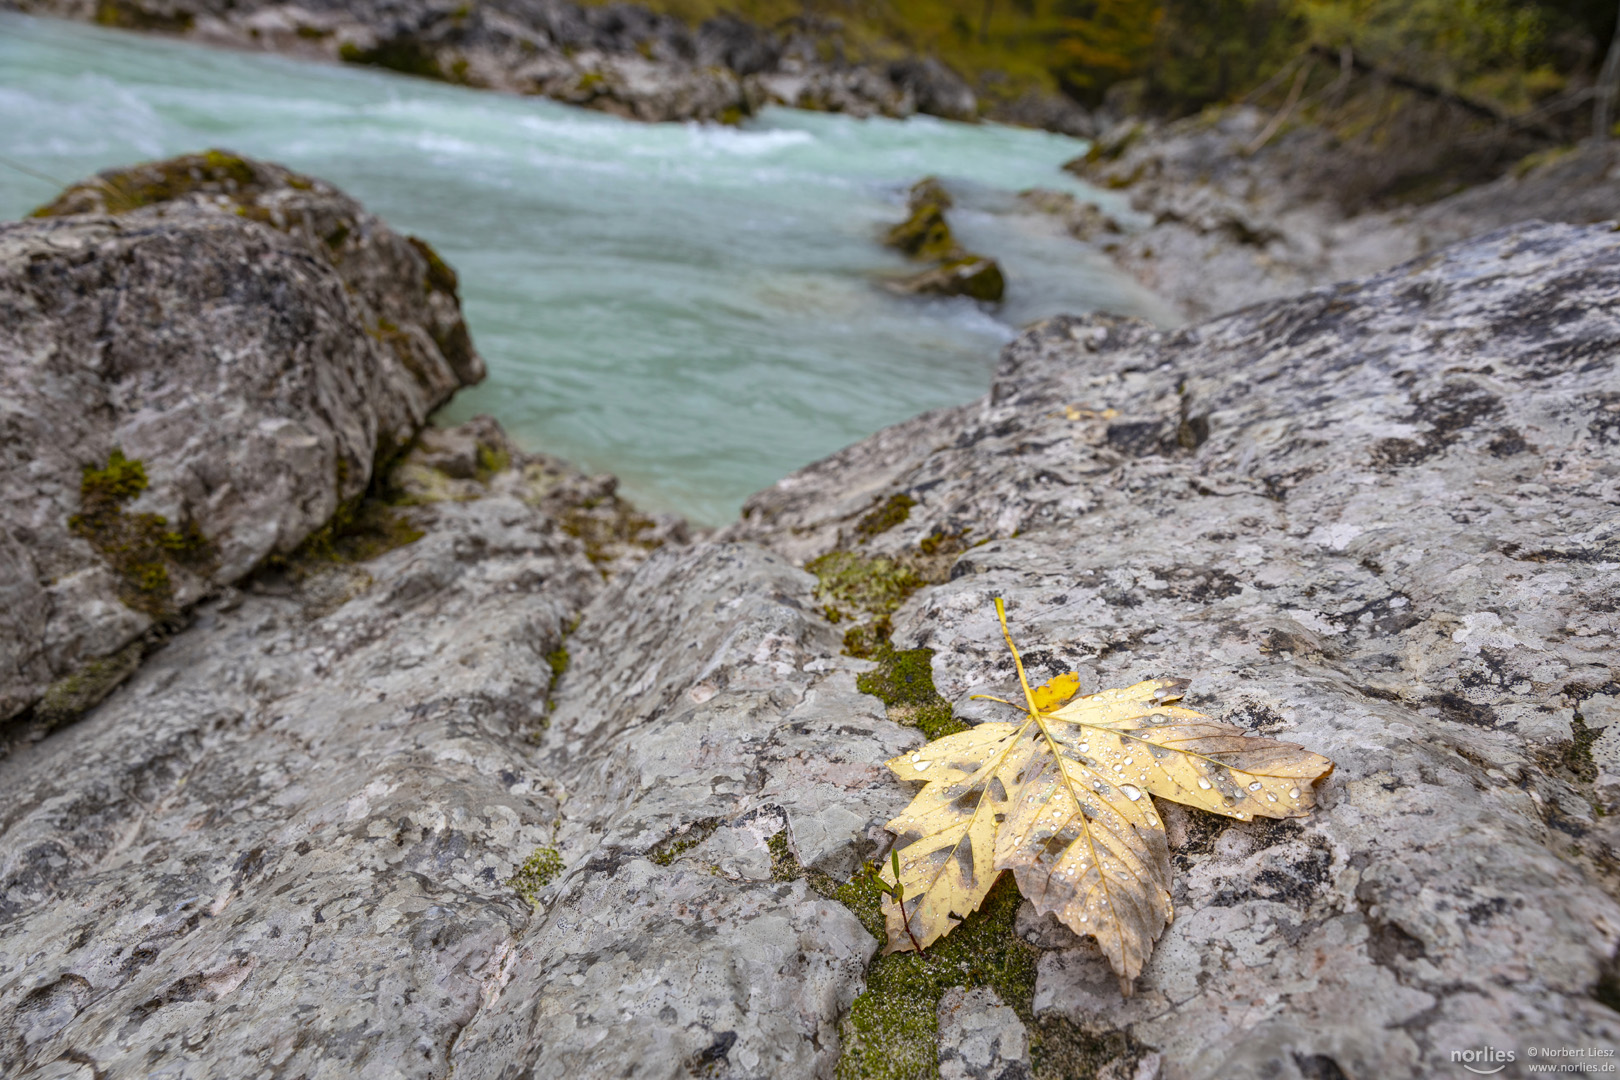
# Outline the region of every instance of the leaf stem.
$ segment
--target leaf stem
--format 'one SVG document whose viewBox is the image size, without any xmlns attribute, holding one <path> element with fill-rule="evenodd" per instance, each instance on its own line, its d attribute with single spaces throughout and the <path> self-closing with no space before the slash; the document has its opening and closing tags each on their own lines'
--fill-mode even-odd
<svg viewBox="0 0 1620 1080">
<path fill-rule="evenodd" d="M 1031 717 L 1038 717 L 1039 713 L 1022 664 L 1021 658 L 1008 629 L 1003 599 L 997 596 L 994 601 L 1004 638 L 1012 654 Z"/>
</svg>

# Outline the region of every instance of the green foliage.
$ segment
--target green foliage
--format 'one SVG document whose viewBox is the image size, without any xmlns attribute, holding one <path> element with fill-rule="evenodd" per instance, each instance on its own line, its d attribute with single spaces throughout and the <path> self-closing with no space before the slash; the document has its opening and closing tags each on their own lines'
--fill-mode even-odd
<svg viewBox="0 0 1620 1080">
<path fill-rule="evenodd" d="M 1131 0 L 1056 0 L 1054 7 L 1058 29 L 1050 62 L 1055 76 L 1065 92 L 1086 103 L 1097 104 L 1110 86 L 1139 72 L 1152 55 L 1158 28 L 1164 16 L 1164 4 Z"/>
<path fill-rule="evenodd" d="M 1148 103 L 1173 113 L 1192 112 L 1208 104 L 1223 102 L 1260 84 L 1306 44 L 1305 21 L 1299 10 L 1299 0 L 1167 0 L 1154 45 L 1144 88 Z"/>
<path fill-rule="evenodd" d="M 538 895 L 565 868 L 560 854 L 554 847 L 541 847 L 531 854 L 506 883 L 517 892 L 532 906 L 538 906 Z"/>
<path fill-rule="evenodd" d="M 1383 68 L 1494 102 L 1509 111 L 1522 110 L 1576 78 L 1589 78 L 1607 47 L 1616 19 L 1610 0 L 844 0 L 833 9 L 799 0 L 649 0 L 651 7 L 694 24 L 725 11 L 766 27 L 794 21 L 819 37 L 824 55 L 881 62 L 909 54 L 935 55 L 964 77 L 986 103 L 1013 99 L 1030 90 L 1064 92 L 1085 104 L 1099 104 L 1110 89 L 1123 83 L 1138 90 L 1125 100 L 1180 116 L 1236 99 L 1264 82 L 1315 44 L 1334 50 L 1347 43 L 1359 58 Z"/>
</svg>

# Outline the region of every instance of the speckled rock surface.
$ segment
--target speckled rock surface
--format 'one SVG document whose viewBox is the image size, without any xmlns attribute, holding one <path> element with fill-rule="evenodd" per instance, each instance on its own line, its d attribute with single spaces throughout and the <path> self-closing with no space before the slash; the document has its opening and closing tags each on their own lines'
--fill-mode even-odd
<svg viewBox="0 0 1620 1080">
<path fill-rule="evenodd" d="M 918 733 L 885 720 L 880 702 L 856 692 L 852 671 L 867 666 L 840 656 L 836 631 L 815 613 L 810 576 L 753 545 L 720 544 L 660 551 L 592 604 L 570 644 L 573 676 L 564 677 L 540 759 L 569 793 L 559 841 L 572 867 L 535 930 L 519 947 L 500 998 L 471 1025 L 456 1046 L 456 1075 L 497 1077 L 510 1062 L 531 1062 L 536 1075 L 680 1076 L 683 1062 L 703 1062 L 719 1076 L 829 1076 L 837 1058 L 839 1018 L 859 989 L 864 966 L 877 944 L 848 909 L 807 890 L 804 881 L 776 882 L 768 839 L 781 833 L 796 862 L 843 881 L 881 841 L 898 794 L 881 762 L 922 741 Z"/>
<path fill-rule="evenodd" d="M 440 503 L 409 512 L 427 536 L 364 565 L 317 566 L 300 586 L 273 579 L 203 609 L 194 627 L 177 636 L 89 717 L 0 764 L 0 1073 L 15 1077 L 57 1061 L 90 1064 L 94 1076 L 443 1076 L 454 1037 L 499 983 L 503 962 L 530 912 L 506 879 L 538 848 L 550 845 L 557 825 L 557 787 L 532 764 L 529 736 L 543 722 L 552 670 L 545 658 L 601 582 L 578 542 L 510 490 L 472 503 Z"/>
<path fill-rule="evenodd" d="M 1292 126 L 1257 147 L 1271 116 L 1253 107 L 1240 106 L 1167 125 L 1125 120 L 1100 136 L 1095 150 L 1067 167 L 1090 183 L 1126 194 L 1145 225 L 1123 230 L 1092 204 L 1048 205 L 1076 234 L 1106 250 L 1116 263 L 1194 320 L 1345 279 L 1373 273 L 1479 233 L 1530 220 L 1590 223 L 1620 216 L 1620 151 L 1612 144 L 1583 143 L 1577 148 L 1534 156 L 1498 179 L 1424 205 L 1374 209 L 1340 205 L 1332 170 L 1366 167 L 1325 132 L 1309 125 Z"/>
<path fill-rule="evenodd" d="M 1164 805 L 1176 864 L 1176 916 L 1129 1000 L 1088 941 L 1045 954 L 1033 1007 L 1098 1033 L 1123 1032 L 1160 1054 L 1165 1077 L 1429 1076 L 1449 1066 L 1450 1050 L 1526 1044 L 1613 1045 L 1620 1032 L 1612 975 L 1619 932 L 1613 818 L 1599 816 L 1588 712 L 1606 729 L 1616 688 L 1620 394 L 1620 244 L 1609 228 L 1534 225 L 1484 237 L 1375 278 L 1249 309 L 1172 335 L 1109 318 L 1052 320 L 1009 346 L 987 401 L 889 431 L 753 498 L 732 532 L 801 553 L 835 546 L 897 556 L 925 539 L 971 532 L 946 584 L 919 592 L 893 618 L 896 645 L 932 647 L 935 684 L 963 716 L 989 717 L 998 706 L 966 697 L 1009 686 L 1011 671 L 989 601 L 1000 594 L 1040 676 L 1076 667 L 1091 688 L 1174 674 L 1192 678 L 1188 702 L 1238 725 L 1306 744 L 1336 760 L 1317 815 L 1300 822 L 1231 823 Z M 860 536 L 856 523 L 896 493 L 912 498 L 907 519 L 877 536 Z"/>
<path fill-rule="evenodd" d="M 0 590 L 0 721 L 14 716 L 97 661 L 118 654 L 150 629 L 173 621 L 200 597 L 243 576 L 267 556 L 289 552 L 368 485 L 374 463 L 406 445 L 432 409 L 484 372 L 461 318 L 453 274 L 423 243 L 399 236 L 331 186 L 275 167 L 217 152 L 111 173 L 68 190 L 41 218 L 0 225 Z M 94 515 L 84 472 L 105 469 L 116 451 L 141 464 L 144 481 Z"/>
<path fill-rule="evenodd" d="M 895 645 L 930 649 L 935 687 L 970 721 L 1000 707 L 967 699 L 1013 678 L 989 601 L 1000 594 L 1036 675 L 1078 667 L 1088 688 L 1156 676 L 1190 677 L 1187 702 L 1230 722 L 1311 746 L 1338 763 L 1308 820 L 1239 823 L 1162 804 L 1176 869 L 1176 916 L 1128 999 L 1090 942 L 1023 912 L 1014 933 L 1041 953 L 1020 1001 L 947 991 L 937 1060 L 943 1069 L 1017 1057 L 1008 1008 L 1030 1036 L 1030 1074 L 1141 1080 L 1437 1076 L 1455 1050 L 1617 1042 L 1615 819 L 1597 812 L 1614 795 L 1620 410 L 1620 237 L 1602 227 L 1532 226 L 1488 236 L 1370 280 L 1264 305 L 1175 334 L 1111 318 L 1052 320 L 1008 347 L 987 400 L 895 427 L 759 495 L 727 534 L 690 543 L 618 506 L 586 525 L 593 482 L 498 442 L 489 424 L 425 438 L 392 475 L 418 540 L 364 562 L 306 563 L 214 603 L 86 718 L 0 763 L 0 1073 L 45 1076 L 801 1077 L 838 1075 L 842 1021 L 878 944 L 827 890 L 888 842 L 881 825 L 911 799 L 881 763 L 923 737 L 886 719 L 799 563 L 836 546 L 868 555 L 961 550 L 943 583 L 919 590 L 892 616 Z"/>
<path fill-rule="evenodd" d="M 1014 1010 L 1002 1004 L 993 990 L 983 987 L 970 990 L 955 988 L 947 991 L 939 1007 L 939 1072 L 941 1080 L 1029 1080 L 1031 1073 L 1028 1035 Z"/>
</svg>

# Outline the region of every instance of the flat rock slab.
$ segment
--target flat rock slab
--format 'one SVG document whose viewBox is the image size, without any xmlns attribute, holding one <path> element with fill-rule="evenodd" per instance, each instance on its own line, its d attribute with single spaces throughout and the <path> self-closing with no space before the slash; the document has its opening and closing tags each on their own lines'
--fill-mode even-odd
<svg viewBox="0 0 1620 1080">
<path fill-rule="evenodd" d="M 1248 309 L 1172 335 L 1110 318 L 1051 320 L 1007 348 L 989 400 L 884 433 L 753 498 L 731 532 L 804 554 L 835 547 L 899 556 L 931 536 L 990 540 L 958 557 L 947 584 L 921 591 L 893 617 L 896 645 L 932 648 L 935 685 L 963 716 L 988 719 L 1001 707 L 967 698 L 1017 686 L 990 601 L 1000 595 L 1039 678 L 1077 667 L 1087 689 L 1158 676 L 1190 676 L 1187 704 L 1250 730 L 1304 744 L 1337 762 L 1316 814 L 1302 821 L 1233 823 L 1163 804 L 1177 866 L 1175 919 L 1129 999 L 1089 941 L 1045 955 L 1033 1007 L 1098 1032 L 1123 1031 L 1160 1052 L 1165 1077 L 1304 1076 L 1426 1076 L 1449 1066 L 1449 1051 L 1503 1043 L 1613 1044 L 1620 1034 L 1612 983 L 1620 914 L 1612 868 L 1617 845 L 1589 745 L 1615 694 L 1620 563 L 1620 378 L 1620 245 L 1609 228 L 1531 225 L 1486 236 L 1370 279 Z M 897 494 L 911 499 L 905 520 L 874 537 L 856 526 Z"/>
<path fill-rule="evenodd" d="M 636 565 L 592 562 L 587 528 L 536 463 L 477 476 L 479 438 L 435 435 L 406 466 L 420 540 L 373 559 L 219 601 L 85 719 L 0 764 L 0 1071 L 19 1075 L 422 1076 L 832 1077 L 839 1064 L 839 1024 L 878 945 L 850 911 L 806 886 L 846 877 L 888 843 L 882 825 L 911 799 L 881 764 L 923 737 L 885 718 L 798 564 L 833 547 L 896 557 L 951 536 L 961 549 L 945 583 L 918 591 L 892 618 L 896 645 L 931 649 L 935 685 L 967 720 L 987 718 L 1014 678 L 990 602 L 999 595 L 1038 675 L 1079 668 L 1087 688 L 1186 675 L 1187 703 L 1244 728 L 1306 744 L 1337 762 L 1310 819 L 1240 823 L 1162 804 L 1176 868 L 1175 918 L 1128 999 L 1088 938 L 1024 917 L 1016 932 L 1044 951 L 1028 1003 L 953 993 L 941 1008 L 941 1069 L 1022 1066 L 1011 1009 L 1132 1050 L 1101 1075 L 1182 1078 L 1428 1077 L 1450 1067 L 1453 1049 L 1617 1042 L 1615 849 L 1607 795 L 1620 595 L 1620 384 L 1620 244 L 1606 228 L 1530 226 L 1482 238 L 1376 278 L 1254 308 L 1173 335 L 1107 317 L 1048 321 L 1008 347 L 988 399 L 893 428 L 759 495 L 727 536 L 684 545 L 675 535 Z M 510 881 L 532 854 L 554 853 L 523 896 Z M 884 529 L 858 527 L 899 494 L 910 500 Z"/>
</svg>

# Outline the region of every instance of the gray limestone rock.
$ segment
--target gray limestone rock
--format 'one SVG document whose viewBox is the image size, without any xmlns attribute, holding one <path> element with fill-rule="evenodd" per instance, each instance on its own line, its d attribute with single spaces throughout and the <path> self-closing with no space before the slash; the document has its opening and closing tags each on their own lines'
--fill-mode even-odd
<svg viewBox="0 0 1620 1080">
<path fill-rule="evenodd" d="M 959 987 L 947 990 L 939 1005 L 939 1073 L 941 1080 L 1028 1080 L 1032 1077 L 1028 1034 L 1014 1010 L 1002 1004 L 995 992 L 988 988 L 965 990 Z"/>
<path fill-rule="evenodd" d="M 0 226 L 0 574 L 0 721 L 10 718 L 54 691 L 64 700 L 106 693 L 87 667 L 119 653 L 150 629 L 170 624 L 201 597 L 243 576 L 269 556 L 287 554 L 367 486 L 375 465 L 407 444 L 433 408 L 484 373 L 460 315 L 454 275 L 420 240 L 399 236 L 329 184 L 216 151 L 108 173 L 70 189 L 37 218 Z"/>
<path fill-rule="evenodd" d="M 799 866 L 843 879 L 882 842 L 882 825 L 904 802 L 881 763 L 922 740 L 916 732 L 882 719 L 882 705 L 854 689 L 855 662 L 839 656 L 837 633 L 815 612 L 809 575 L 751 544 L 662 549 L 593 602 L 569 646 L 572 659 L 539 759 L 568 793 L 559 841 L 572 869 L 510 963 L 504 990 L 457 1041 L 457 1076 L 497 1077 L 516 1060 L 540 1075 L 682 1076 L 689 1063 L 701 1064 L 717 1076 L 828 1076 L 837 1060 L 838 1019 L 860 988 L 864 966 L 877 944 L 847 909 L 806 890 Z M 766 843 L 775 835 L 792 865 L 775 865 Z"/>
<path fill-rule="evenodd" d="M 1513 1040 L 1592 1045 L 1620 1038 L 1610 985 L 1619 930 L 1612 819 L 1600 817 L 1576 715 L 1604 716 L 1617 683 L 1616 415 L 1620 244 L 1609 228 L 1533 225 L 1491 234 L 1372 279 L 1255 307 L 1175 334 L 1104 317 L 1051 320 L 1009 346 L 986 401 L 884 433 L 753 498 L 727 537 L 775 544 L 799 557 L 840 544 L 861 553 L 898 554 L 945 535 L 989 540 L 957 558 L 948 583 L 919 592 L 893 618 L 896 645 L 932 648 L 935 684 L 948 701 L 1007 687 L 1013 675 L 990 603 L 999 594 L 1040 678 L 1077 667 L 1088 688 L 1177 675 L 1192 678 L 1187 703 L 1249 729 L 1306 744 L 1337 762 L 1316 814 L 1302 821 L 1237 823 L 1163 805 L 1177 862 L 1176 916 L 1130 999 L 1090 943 L 1045 954 L 1033 1008 L 1097 1032 L 1119 1031 L 1160 1052 L 1165 1077 L 1323 1075 L 1427 1076 L 1449 1065 L 1449 1051 Z M 912 498 L 907 519 L 877 536 L 858 536 L 854 525 L 896 493 Z M 1062 941 L 1033 925 L 1025 933 L 1045 945 Z"/>
<path fill-rule="evenodd" d="M 407 512 L 426 536 L 365 564 L 314 564 L 301 586 L 268 579 L 226 602 L 205 604 L 195 625 L 150 657 L 139 673 L 85 720 L 0 762 L 0 1073 L 15 1076 L 58 1060 L 92 1062 L 97 1075 L 250 1076 L 443 1076 L 454 1036 L 498 985 L 515 936 L 529 921 L 528 905 L 505 882 L 535 849 L 553 845 L 560 789 L 531 762 L 528 735 L 544 721 L 551 652 L 601 581 L 578 542 L 511 493 L 469 503 L 439 503 Z M 334 575 L 353 598 L 329 611 Z"/>
<path fill-rule="evenodd" d="M 1125 119 L 1103 133 L 1089 153 L 1066 167 L 1097 187 L 1125 192 L 1141 222 L 1123 230 L 1097 231 L 1071 207 L 1048 201 L 1048 208 L 1109 253 L 1117 264 L 1193 320 L 1377 271 L 1489 230 L 1533 220 L 1589 223 L 1613 219 L 1620 211 L 1620 150 L 1613 144 L 1588 141 L 1573 149 L 1536 154 L 1499 178 L 1425 205 L 1373 209 L 1341 201 L 1349 174 L 1382 164 L 1363 150 L 1355 153 L 1322 130 L 1303 123 L 1255 149 L 1253 144 L 1266 130 L 1271 117 L 1254 107 L 1237 106 L 1168 125 Z"/>
<path fill-rule="evenodd" d="M 368 558 L 304 557 L 219 596 L 83 720 L 0 762 L 0 1068 L 6 1075 L 832 1077 L 841 1022 L 878 944 L 828 891 L 890 842 L 881 826 L 910 800 L 882 763 L 923 738 L 883 716 L 799 564 L 828 549 L 955 560 L 946 582 L 918 591 L 892 618 L 896 646 L 931 649 L 935 687 L 973 720 L 964 698 L 1013 679 L 990 602 L 1000 595 L 1037 676 L 1077 667 L 1088 689 L 1157 675 L 1190 677 L 1187 703 L 1242 727 L 1306 744 L 1337 762 L 1309 819 L 1239 822 L 1161 803 L 1174 861 L 1176 915 L 1129 998 L 1090 940 L 1024 914 L 1015 932 L 1042 951 L 1030 996 L 1002 1006 L 982 993 L 951 993 L 940 1011 L 942 1072 L 1022 1068 L 1017 1005 L 1046 1038 L 1109 1051 L 1097 1074 L 1114 1080 L 1437 1075 L 1457 1049 L 1616 1042 L 1617 836 L 1601 806 L 1616 714 L 1620 396 L 1620 243 L 1609 229 L 1537 225 L 1499 232 L 1370 279 L 1256 307 L 1175 334 L 1109 317 L 1050 320 L 1007 348 L 987 399 L 894 427 L 761 493 L 725 534 L 684 543 L 674 523 L 641 527 L 601 479 L 514 450 L 488 421 L 425 437 L 391 473 L 394 548 Z M 1059 1068 L 1030 1045 L 1030 1074 Z"/>
</svg>

